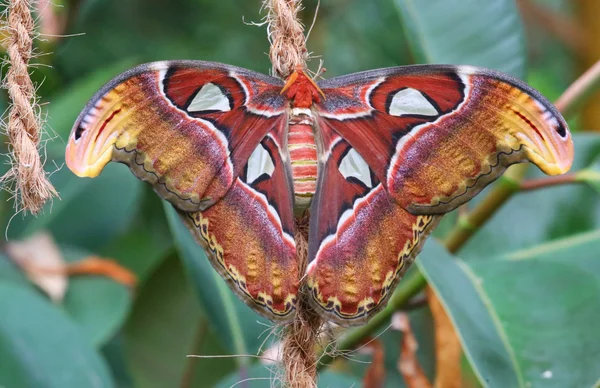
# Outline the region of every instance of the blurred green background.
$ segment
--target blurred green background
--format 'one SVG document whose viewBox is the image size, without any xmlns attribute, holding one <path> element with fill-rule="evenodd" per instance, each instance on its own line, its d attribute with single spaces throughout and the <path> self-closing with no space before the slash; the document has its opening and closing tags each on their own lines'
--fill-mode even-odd
<svg viewBox="0 0 600 388">
<path fill-rule="evenodd" d="M 8 242 L 3 239 L 0 255 L 0 387 L 228 387 L 243 380 L 237 387 L 277 386 L 278 367 L 253 358 L 241 357 L 210 359 L 185 358 L 189 355 L 255 354 L 277 346 L 278 336 L 271 334 L 271 325 L 240 302 L 228 289 L 171 210 L 146 185 L 136 180 L 125 166 L 110 164 L 96 180 L 76 178 L 63 164 L 65 143 L 75 118 L 95 91 L 117 74 L 137 64 L 154 60 L 198 59 L 228 63 L 268 74 L 270 67 L 265 27 L 249 25 L 262 19 L 260 0 L 59 0 L 40 3 L 38 56 L 33 73 L 47 120 L 46 167 L 62 199 L 49 203 L 40 217 L 14 215 L 9 192 L 1 192 L 0 214 Z M 420 258 L 418 265 L 443 302 L 460 337 L 463 350 L 462 377 L 454 386 L 529 387 L 596 387 L 600 378 L 600 336 L 596 327 L 600 319 L 600 216 L 598 156 L 600 152 L 600 108 L 594 95 L 586 106 L 567 118 L 575 135 L 577 184 L 517 194 L 499 211 L 455 257 L 432 238 Z M 376 68 L 417 63 L 449 63 L 479 65 L 504 71 L 527 81 L 553 101 L 600 56 L 600 33 L 593 23 L 600 15 L 597 1 L 429 0 L 323 0 L 307 46 L 317 58 L 308 65 L 315 70 L 323 59 L 327 77 Z M 6 254 L 10 241 L 26 239 L 43 231 L 50 232 L 68 263 L 96 256 L 112 259 L 138 277 L 138 284 L 131 288 L 105 276 L 70 276 L 65 296 L 54 301 L 30 281 L 21 267 Z M 362 350 L 321 370 L 320 387 L 401 387 L 406 385 L 398 369 L 402 333 L 391 328 L 378 339 L 384 352 L 384 375 L 375 383 L 364 379 L 373 356 Z M 419 346 L 417 358 L 430 382 L 436 381 L 434 326 L 428 305 L 419 304 L 408 312 Z M 318 2 L 305 0 L 301 20 L 310 25 Z M 457 215 L 448 215 L 435 235 L 441 237 L 457 223 Z M 531 167 L 527 177 L 541 177 L 539 171 Z M 8 97 L 2 93 L 0 103 L 6 110 Z M 335 330 L 336 338 L 348 334 Z"/>
</svg>

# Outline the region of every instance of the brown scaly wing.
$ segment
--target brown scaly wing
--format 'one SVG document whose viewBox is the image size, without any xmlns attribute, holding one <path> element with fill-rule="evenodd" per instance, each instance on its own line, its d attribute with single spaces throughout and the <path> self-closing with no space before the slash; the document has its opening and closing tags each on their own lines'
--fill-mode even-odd
<svg viewBox="0 0 600 388">
<path fill-rule="evenodd" d="M 412 262 L 441 215 L 466 202 L 502 173 L 510 164 L 530 160 L 548 174 L 565 173 L 573 160 L 573 145 L 565 121 L 551 104 L 538 93 L 520 81 L 494 71 L 475 68 L 433 65 L 393 68 L 360 73 L 319 82 L 326 98 L 314 107 L 317 114 L 320 165 L 318 183 L 311 209 L 307 278 L 314 306 L 327 318 L 343 325 L 361 324 L 385 305 L 396 283 Z"/>
<path fill-rule="evenodd" d="M 80 176 L 97 176 L 110 160 L 126 163 L 139 178 L 152 184 L 156 192 L 178 209 L 183 221 L 206 252 L 214 267 L 249 306 L 266 317 L 275 320 L 289 319 L 294 311 L 299 280 L 294 241 L 293 198 L 289 163 L 286 152 L 287 102 L 280 94 L 282 83 L 277 79 L 230 66 L 210 62 L 179 61 L 153 63 L 140 66 L 117 77 L 96 94 L 84 110 L 75 124 L 67 146 L 66 158 L 69 168 Z"/>
<path fill-rule="evenodd" d="M 275 321 L 289 320 L 296 306 L 299 278 L 294 237 L 293 200 L 291 175 L 284 148 L 285 125 L 267 135 L 254 151 L 241 175 L 221 200 L 204 211 L 191 213 L 180 212 L 181 218 L 210 257 L 214 268 L 227 280 L 233 290 L 251 307 L 264 316 Z"/>
</svg>

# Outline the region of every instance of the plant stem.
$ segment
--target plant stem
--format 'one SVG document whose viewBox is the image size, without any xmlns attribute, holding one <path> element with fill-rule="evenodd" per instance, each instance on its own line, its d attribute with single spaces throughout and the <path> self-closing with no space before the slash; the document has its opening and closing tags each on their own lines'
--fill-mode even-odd
<svg viewBox="0 0 600 388">
<path fill-rule="evenodd" d="M 573 173 L 568 174 L 531 179 L 522 182 L 520 187 L 520 191 L 530 191 L 550 187 L 560 185 L 576 183 L 584 183 L 586 182 L 577 179 L 577 175 Z"/>
<path fill-rule="evenodd" d="M 578 108 L 600 87 L 600 61 L 598 61 L 584 73 L 574 82 L 567 88 L 555 103 L 556 108 L 565 116 L 569 116 L 575 113 Z"/>
<path fill-rule="evenodd" d="M 525 173 L 528 166 L 525 164 L 521 164 L 512 167 L 501 177 L 488 195 L 470 212 L 466 216 L 462 216 L 456 226 L 453 228 L 444 241 L 444 245 L 449 252 L 456 253 L 479 229 L 506 201 L 519 191 L 520 183 L 523 179 Z"/>
<path fill-rule="evenodd" d="M 489 194 L 471 211 L 461 219 L 443 242 L 449 252 L 456 253 L 502 205 L 520 190 L 522 181 L 528 165 L 522 164 L 510 167 L 492 188 Z M 363 326 L 349 331 L 339 343 L 337 349 L 341 352 L 353 349 L 361 340 L 380 328 L 387 323 L 394 312 L 398 310 L 414 296 L 423 290 L 427 283 L 421 274 L 417 270 L 404 278 L 390 299 L 388 306 Z M 577 106 L 581 104 L 592 92 L 600 87 L 600 61 L 598 61 L 566 90 L 557 101 L 555 105 L 564 115 L 572 114 Z M 335 357 L 329 354 L 323 354 L 320 359 L 319 370 L 331 363 Z"/>
</svg>

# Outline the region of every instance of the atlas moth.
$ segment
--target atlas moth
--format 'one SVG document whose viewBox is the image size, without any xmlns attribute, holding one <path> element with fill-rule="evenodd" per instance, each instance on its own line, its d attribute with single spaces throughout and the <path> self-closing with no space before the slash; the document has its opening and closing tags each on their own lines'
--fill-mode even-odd
<svg viewBox="0 0 600 388">
<path fill-rule="evenodd" d="M 514 163 L 531 161 L 547 174 L 560 174 L 569 170 L 573 159 L 573 143 L 564 119 L 550 102 L 522 81 L 492 70 L 465 66 L 427 65 L 386 68 L 315 81 L 300 67 L 285 80 L 228 65 L 201 61 L 174 61 L 143 64 L 113 79 L 92 98 L 75 123 L 66 148 L 66 164 L 78 176 L 96 177 L 110 160 L 125 163 L 137 177 L 151 184 L 160 197 L 170 202 L 230 287 L 255 311 L 277 322 L 293 318 L 302 285 L 315 311 L 325 319 L 346 326 L 362 324 L 382 308 L 443 214 L 463 205 Z M 299 269 L 295 240 L 295 216 L 309 217 L 308 266 Z"/>
</svg>

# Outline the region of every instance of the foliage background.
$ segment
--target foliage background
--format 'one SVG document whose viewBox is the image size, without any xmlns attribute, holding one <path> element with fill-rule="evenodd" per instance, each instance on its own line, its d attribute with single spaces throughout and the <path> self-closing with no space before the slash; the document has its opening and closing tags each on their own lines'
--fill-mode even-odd
<svg viewBox="0 0 600 388">
<path fill-rule="evenodd" d="M 49 231 L 70 263 L 94 255 L 113 259 L 136 275 L 139 283 L 132 289 L 103 276 L 71 276 L 65 299 L 55 303 L 34 286 L 6 254 L 0 252 L 0 387 L 227 387 L 246 378 L 273 377 L 276 371 L 253 358 L 192 359 L 185 355 L 254 354 L 271 346 L 276 337 L 268 337 L 270 325 L 234 297 L 170 210 L 123 166 L 110 164 L 98 179 L 77 179 L 65 166 L 54 172 L 51 179 L 62 195 L 37 218 L 13 215 L 8 193 L 0 203 L 2 225 L 9 240 L 20 240 L 43 230 Z M 595 328 L 600 318 L 600 250 L 598 176 L 595 161 L 600 152 L 600 138 L 593 133 L 575 135 L 577 178 L 581 183 L 515 195 L 454 257 L 432 238 L 419 260 L 419 267 L 444 304 L 458 332 L 464 352 L 462 380 L 454 386 L 533 387 L 595 386 L 600 380 L 600 337 Z M 323 58 L 327 77 L 381 67 L 415 63 L 465 63 L 496 68 L 526 80 L 553 101 L 594 59 L 596 45 L 584 19 L 587 1 L 519 1 L 520 9 L 513 0 L 433 0 L 426 2 L 411 0 L 323 0 L 307 46 Z M 57 134 L 47 145 L 48 169 L 62 166 L 65 143 L 76 116 L 94 92 L 115 75 L 141 62 L 170 59 L 201 59 L 228 63 L 267 73 L 270 67 L 265 29 L 243 23 L 261 20 L 259 0 L 62 0 L 43 7 L 40 31 L 84 35 L 61 38 L 42 36 L 38 49 L 49 54 L 36 58 L 39 65 L 32 74 L 37 80 L 49 131 Z M 346 387 L 374 384 L 364 380 L 372 355 L 357 351 L 350 360 L 342 359 L 323 369 L 319 386 Z M 435 364 L 434 324 L 429 308 L 425 304 L 408 312 L 419 344 L 418 360 L 431 382 L 439 372 Z M 383 344 L 385 375 L 378 381 L 386 387 L 405 386 L 397 366 L 402 333 L 388 329 L 378 340 Z M 584 116 L 568 116 L 573 132 L 600 128 L 593 111 L 598 109 L 593 96 Z M 457 225 L 457 214 L 448 215 L 436 234 L 440 238 Z M 303 21 L 311 21 L 317 1 L 304 0 Z M 255 380 L 239 386 L 269 386 L 266 380 Z M 528 177 L 540 177 L 536 168 L 529 168 Z M 0 103 L 6 108 L 6 96 L 2 94 Z"/>
</svg>

